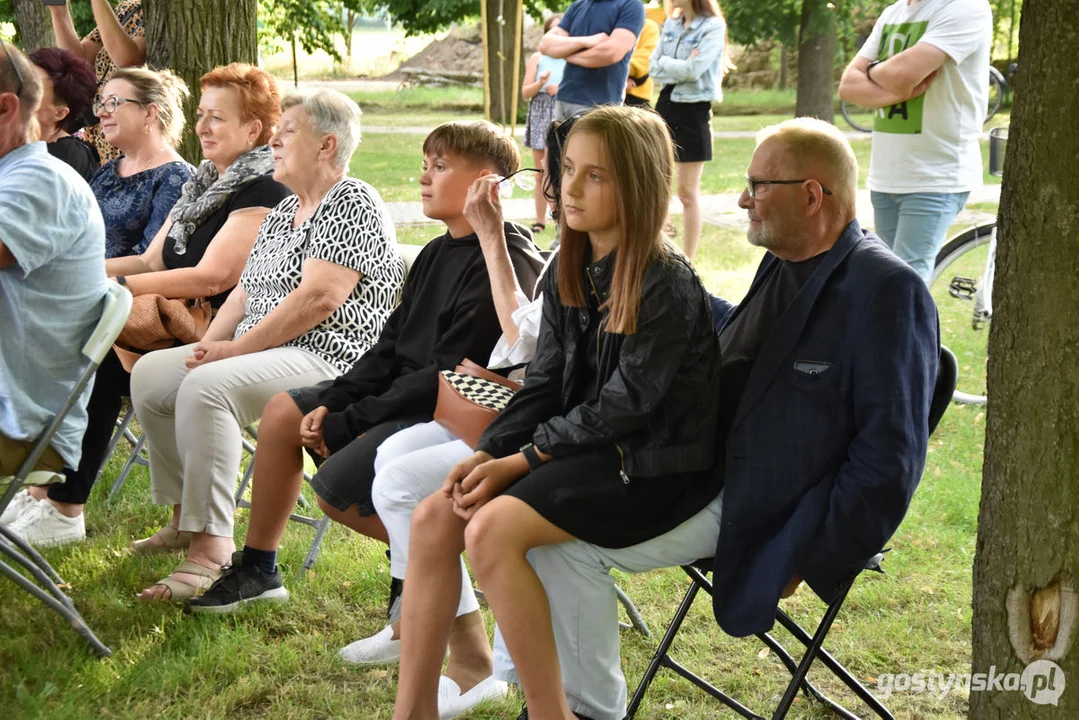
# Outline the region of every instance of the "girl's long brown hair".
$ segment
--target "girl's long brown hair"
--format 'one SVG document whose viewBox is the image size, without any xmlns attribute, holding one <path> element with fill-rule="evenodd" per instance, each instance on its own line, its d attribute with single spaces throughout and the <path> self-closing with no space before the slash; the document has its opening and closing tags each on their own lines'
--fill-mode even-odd
<svg viewBox="0 0 1079 720">
<path fill-rule="evenodd" d="M 601 307 L 609 312 L 604 329 L 610 333 L 633 334 L 636 330 L 643 278 L 648 265 L 667 250 L 663 229 L 667 220 L 675 164 L 672 144 L 664 121 L 653 111 L 621 106 L 601 106 L 579 117 L 566 140 L 579 135 L 592 135 L 604 148 L 608 181 L 613 183 L 617 215 L 622 220 L 622 236 L 617 247 L 610 297 Z M 562 304 L 574 307 L 584 307 L 586 297 L 583 274 L 586 251 L 589 245 L 588 234 L 569 228 L 563 214 L 558 269 L 558 287 Z"/>
</svg>

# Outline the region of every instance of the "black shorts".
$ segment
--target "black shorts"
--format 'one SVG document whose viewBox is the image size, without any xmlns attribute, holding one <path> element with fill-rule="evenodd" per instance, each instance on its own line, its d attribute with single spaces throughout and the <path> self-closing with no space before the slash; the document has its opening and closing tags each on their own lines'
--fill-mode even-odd
<svg viewBox="0 0 1079 720">
<path fill-rule="evenodd" d="M 670 97 L 673 86 L 667 85 L 662 91 L 656 105 L 656 110 L 665 120 L 675 147 L 676 162 L 707 162 L 713 159 L 713 143 L 711 121 L 711 103 L 707 101 L 688 103 L 672 102 Z"/>
<path fill-rule="evenodd" d="M 360 515 L 365 517 L 377 514 L 372 502 L 371 493 L 374 477 L 374 463 L 379 445 L 392 435 L 415 424 L 430 421 L 430 416 L 393 419 L 372 427 L 343 448 L 324 459 L 312 453 L 319 468 L 309 482 L 318 496 L 337 510 L 345 511 L 354 506 Z M 313 386 L 288 390 L 290 396 L 303 414 L 307 414 L 319 406 L 318 399 L 321 389 L 334 381 L 330 380 Z"/>
</svg>

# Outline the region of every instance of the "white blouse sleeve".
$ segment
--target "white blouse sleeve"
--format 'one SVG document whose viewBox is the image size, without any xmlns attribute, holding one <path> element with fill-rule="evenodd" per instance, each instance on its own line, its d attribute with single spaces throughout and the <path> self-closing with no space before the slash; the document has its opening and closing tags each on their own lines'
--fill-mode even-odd
<svg viewBox="0 0 1079 720">
<path fill-rule="evenodd" d="M 518 307 L 511 316 L 519 332 L 518 340 L 511 346 L 503 335 L 499 338 L 492 352 L 488 367 L 493 369 L 517 366 L 530 362 L 535 353 L 542 315 L 542 292 L 538 295 L 534 301 L 530 301 L 522 292 L 516 292 Z"/>
</svg>

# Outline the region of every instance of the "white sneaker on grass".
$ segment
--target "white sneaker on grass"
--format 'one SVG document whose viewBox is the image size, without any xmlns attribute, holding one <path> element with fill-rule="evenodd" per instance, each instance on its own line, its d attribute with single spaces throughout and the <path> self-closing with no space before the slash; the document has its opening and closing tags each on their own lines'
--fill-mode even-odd
<svg viewBox="0 0 1079 720">
<path fill-rule="evenodd" d="M 56 546 L 82 541 L 86 537 L 84 516 L 80 514 L 77 518 L 70 518 L 63 515 L 49 501 L 41 501 L 36 503 L 26 511 L 13 523 L 7 528 L 10 532 L 19 537 L 28 544 L 41 547 Z"/>
<path fill-rule="evenodd" d="M 363 665 L 373 665 L 390 664 L 399 662 L 401 641 L 392 639 L 393 633 L 392 626 L 387 625 L 384 629 L 372 636 L 354 642 L 341 649 L 337 655 L 339 659 L 352 664 Z"/>
<path fill-rule="evenodd" d="M 500 698 L 508 692 L 508 684 L 490 675 L 468 691 L 462 694 L 456 682 L 446 676 L 441 676 L 439 680 L 438 697 L 438 707 L 440 720 L 449 720 L 463 714 L 485 700 Z"/>
<path fill-rule="evenodd" d="M 0 516 L 0 525 L 7 527 L 13 523 L 31 507 L 39 501 L 30 496 L 28 490 L 24 489 L 18 492 L 12 499 L 8 506 Z"/>
</svg>

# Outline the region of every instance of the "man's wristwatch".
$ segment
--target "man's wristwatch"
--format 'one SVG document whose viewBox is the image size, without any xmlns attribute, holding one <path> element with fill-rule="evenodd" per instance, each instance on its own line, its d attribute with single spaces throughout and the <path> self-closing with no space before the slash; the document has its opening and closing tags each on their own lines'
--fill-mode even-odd
<svg viewBox="0 0 1079 720">
<path fill-rule="evenodd" d="M 884 61 L 878 59 L 873 61 L 869 62 L 866 68 L 865 73 L 868 80 L 872 81 L 870 74 L 871 69 L 880 64 Z"/>
<path fill-rule="evenodd" d="M 528 443 L 519 450 L 524 454 L 529 466 L 530 471 L 534 471 L 544 464 L 539 456 L 535 446 L 533 443 Z"/>
</svg>

